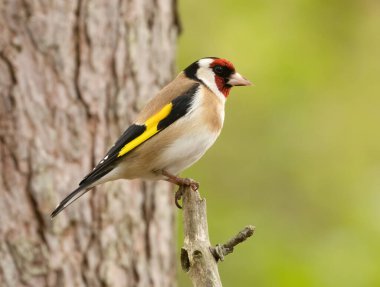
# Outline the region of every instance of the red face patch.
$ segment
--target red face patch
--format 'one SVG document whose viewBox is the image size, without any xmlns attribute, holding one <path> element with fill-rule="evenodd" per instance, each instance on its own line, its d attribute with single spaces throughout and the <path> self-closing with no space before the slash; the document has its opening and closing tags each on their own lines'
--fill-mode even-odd
<svg viewBox="0 0 380 287">
<path fill-rule="evenodd" d="M 226 85 L 225 80 L 225 79 L 216 75 L 215 76 L 215 82 L 218 89 L 223 95 L 227 98 L 231 89 L 231 86 Z"/>
<path fill-rule="evenodd" d="M 227 60 L 226 59 L 218 58 L 220 59 L 215 59 L 210 65 L 211 68 L 215 67 L 217 65 L 224 66 L 230 69 L 230 70 L 235 71 L 235 68 L 233 64 Z"/>
<path fill-rule="evenodd" d="M 219 68 L 221 68 L 216 66 L 221 66 L 225 72 L 221 72 L 221 74 L 218 74 L 218 73 L 214 71 L 215 75 L 215 82 L 217 86 L 219 91 L 227 98 L 229 94 L 231 88 L 232 87 L 227 84 L 228 79 L 224 76 L 223 75 L 226 71 L 229 75 L 235 72 L 235 69 L 232 63 L 225 59 L 216 59 L 210 64 L 210 68 L 215 68 L 213 67 Z"/>
</svg>

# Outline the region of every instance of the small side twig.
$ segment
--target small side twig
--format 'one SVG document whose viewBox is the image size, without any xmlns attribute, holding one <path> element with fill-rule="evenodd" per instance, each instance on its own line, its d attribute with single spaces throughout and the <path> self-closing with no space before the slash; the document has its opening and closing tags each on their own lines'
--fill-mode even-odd
<svg viewBox="0 0 380 287">
<path fill-rule="evenodd" d="M 233 252 L 235 246 L 243 242 L 253 235 L 255 228 L 254 226 L 250 225 L 248 225 L 236 235 L 231 239 L 227 242 L 223 244 L 218 244 L 214 247 L 210 247 L 210 250 L 214 257 L 217 262 L 220 261 L 218 260 L 223 261 L 225 256 Z"/>
</svg>

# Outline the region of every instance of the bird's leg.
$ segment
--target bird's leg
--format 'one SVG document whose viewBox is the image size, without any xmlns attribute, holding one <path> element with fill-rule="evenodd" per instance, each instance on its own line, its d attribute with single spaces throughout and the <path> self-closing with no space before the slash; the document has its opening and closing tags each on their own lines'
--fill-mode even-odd
<svg viewBox="0 0 380 287">
<path fill-rule="evenodd" d="M 181 205 L 177 202 L 182 198 L 184 190 L 184 187 L 191 187 L 192 190 L 197 191 L 199 187 L 199 183 L 189 178 L 182 178 L 169 173 L 165 170 L 162 170 L 162 174 L 166 177 L 165 181 L 166 180 L 179 186 L 178 190 L 175 194 L 175 203 L 178 208 L 182 209 Z"/>
<path fill-rule="evenodd" d="M 190 186 L 194 191 L 198 190 L 199 186 L 199 183 L 189 178 L 182 178 L 169 173 L 165 170 L 162 170 L 162 175 L 163 175 L 168 178 L 164 179 L 179 186 Z"/>
</svg>

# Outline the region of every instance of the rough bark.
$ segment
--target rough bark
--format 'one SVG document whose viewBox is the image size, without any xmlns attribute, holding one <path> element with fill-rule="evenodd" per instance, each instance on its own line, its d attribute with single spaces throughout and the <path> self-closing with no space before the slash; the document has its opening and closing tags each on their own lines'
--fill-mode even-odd
<svg viewBox="0 0 380 287">
<path fill-rule="evenodd" d="M 172 78 L 174 69 L 175 43 L 178 31 L 175 0 L 74 0 L 66 1 L 0 0 L 0 286 L 173 286 L 175 277 L 174 237 L 174 210 L 171 190 L 168 184 L 137 181 L 121 181 L 105 185 L 81 198 L 52 222 L 48 215 L 59 201 L 78 185 L 79 181 L 95 164 L 123 130 L 130 124 L 137 112 L 155 92 Z"/>
</svg>

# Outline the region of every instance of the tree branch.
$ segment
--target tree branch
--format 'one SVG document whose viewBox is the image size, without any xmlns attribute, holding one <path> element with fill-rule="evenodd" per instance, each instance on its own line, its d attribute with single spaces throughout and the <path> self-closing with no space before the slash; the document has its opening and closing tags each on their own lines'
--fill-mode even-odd
<svg viewBox="0 0 380 287">
<path fill-rule="evenodd" d="M 250 225 L 248 225 L 236 235 L 234 237 L 224 244 L 218 244 L 214 247 L 210 247 L 210 251 L 213 255 L 216 261 L 221 260 L 219 261 L 223 261 L 225 256 L 233 252 L 235 246 L 243 242 L 253 235 L 255 228 L 254 226 Z"/>
<path fill-rule="evenodd" d="M 217 265 L 218 260 L 222 261 L 227 254 L 231 253 L 236 245 L 244 241 L 252 235 L 254 231 L 254 227 L 250 225 L 246 227 L 234 237 L 223 245 L 218 244 L 212 248 L 209 239 L 206 205 L 206 200 L 201 198 L 198 191 L 194 191 L 189 187 L 183 189 L 183 214 L 184 236 L 184 245 L 181 250 L 181 262 L 182 268 L 189 276 L 194 286 L 199 287 L 222 287 Z"/>
</svg>

